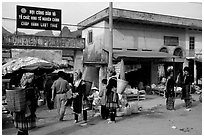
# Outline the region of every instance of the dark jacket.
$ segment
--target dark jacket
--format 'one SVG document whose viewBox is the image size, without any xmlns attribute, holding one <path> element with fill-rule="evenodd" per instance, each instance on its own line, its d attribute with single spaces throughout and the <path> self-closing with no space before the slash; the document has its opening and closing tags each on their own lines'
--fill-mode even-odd
<svg viewBox="0 0 204 137">
<path fill-rule="evenodd" d="M 190 90 L 191 86 L 190 88 L 192 81 L 192 77 L 188 75 L 186 76 L 185 76 L 181 79 L 183 79 L 182 84 L 182 99 L 190 99 L 190 92 L 191 88 Z"/>
<path fill-rule="evenodd" d="M 175 97 L 174 87 L 175 85 L 175 80 L 174 82 L 173 78 L 169 78 L 171 79 L 167 79 L 166 90 L 166 95 L 165 93 L 166 98 L 171 97 Z"/>
<path fill-rule="evenodd" d="M 73 111 L 76 113 L 81 113 L 82 109 L 83 104 L 84 106 L 84 101 L 87 101 L 87 97 L 85 92 L 86 90 L 86 86 L 84 81 L 82 79 L 81 81 L 78 86 L 79 87 L 74 87 L 74 89 L 73 93 L 77 93 L 80 95 L 76 96 L 77 97 L 73 99 Z"/>
</svg>

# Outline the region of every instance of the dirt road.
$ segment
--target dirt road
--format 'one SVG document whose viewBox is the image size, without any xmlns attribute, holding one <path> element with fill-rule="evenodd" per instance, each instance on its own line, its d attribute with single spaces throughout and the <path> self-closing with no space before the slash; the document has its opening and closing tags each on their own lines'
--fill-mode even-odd
<svg viewBox="0 0 204 137">
<path fill-rule="evenodd" d="M 61 129 L 57 131 L 50 132 L 49 134 L 53 134 L 57 135 L 62 134 L 67 135 L 65 134 L 80 135 L 201 135 L 202 133 L 202 107 L 201 103 L 197 102 L 194 102 L 194 105 L 191 112 L 186 112 L 183 107 L 184 106 L 177 106 L 177 110 L 173 112 L 169 111 L 166 110 L 164 106 L 160 106 L 155 110 L 144 112 L 126 117 L 121 118 L 117 118 L 117 123 L 109 124 L 105 121 L 101 120 L 97 118 L 89 122 L 89 125 L 85 127 L 76 126 L 66 127 Z"/>
<path fill-rule="evenodd" d="M 67 110 L 65 121 L 58 123 L 55 110 L 48 112 L 48 110 L 41 111 L 38 115 L 38 127 L 30 131 L 29 134 L 34 135 L 94 135 L 202 135 L 202 104 L 196 99 L 193 103 L 192 111 L 189 112 L 184 110 L 184 103 L 177 101 L 176 107 L 176 111 L 169 111 L 165 109 L 164 103 L 154 108 L 146 110 L 134 115 L 122 117 L 117 117 L 117 123 L 108 124 L 106 120 L 103 120 L 99 117 L 89 117 L 88 126 L 82 126 L 79 124 L 73 124 L 73 116 L 70 110 Z M 16 134 L 16 129 L 12 125 L 12 124 L 7 121 L 7 123 L 5 126 L 5 118 L 4 120 L 2 134 L 5 135 L 9 135 Z M 161 99 L 162 103 L 165 101 Z"/>
</svg>

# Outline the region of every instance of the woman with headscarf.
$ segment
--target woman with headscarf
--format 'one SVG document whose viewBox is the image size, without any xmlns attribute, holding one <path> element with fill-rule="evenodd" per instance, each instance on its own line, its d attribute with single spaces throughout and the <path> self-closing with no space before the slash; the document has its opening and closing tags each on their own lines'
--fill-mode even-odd
<svg viewBox="0 0 204 137">
<path fill-rule="evenodd" d="M 25 95 L 25 103 L 26 105 L 25 110 L 18 111 L 13 112 L 14 127 L 18 128 L 18 135 L 28 135 L 28 130 L 33 128 L 36 127 L 36 114 L 35 114 L 37 107 L 37 99 L 39 94 L 38 93 L 35 87 L 34 74 L 32 73 L 25 73 L 22 78 L 21 81 L 21 86 L 24 87 Z"/>
<path fill-rule="evenodd" d="M 190 91 L 192 80 L 192 78 L 189 73 L 190 69 L 189 67 L 185 67 L 184 70 L 184 74 L 182 80 L 182 99 L 184 99 L 186 107 L 187 112 L 188 111 L 191 111 L 191 103 L 190 96 L 191 98 Z"/>
<path fill-rule="evenodd" d="M 35 128 L 36 126 L 36 117 L 37 119 L 35 112 L 36 114 L 37 106 L 38 108 L 37 101 L 40 95 L 38 88 L 36 88 L 35 81 L 36 83 L 35 75 L 34 75 L 32 80 L 27 82 L 25 86 L 26 93 L 26 97 L 28 104 L 28 105 L 30 112 L 30 117 L 29 115 L 27 119 L 28 121 L 28 125 L 29 129 Z"/>
<path fill-rule="evenodd" d="M 166 99 L 166 106 L 167 110 L 174 110 L 175 95 L 174 88 L 175 82 L 173 78 L 173 69 L 168 69 L 167 72 L 168 75 L 166 83 L 166 91 L 165 95 Z"/>
<path fill-rule="evenodd" d="M 107 122 L 110 123 L 115 122 L 116 112 L 116 110 L 119 106 L 119 97 L 117 91 L 117 80 L 112 78 L 113 79 L 110 79 L 106 88 L 107 88 L 106 97 L 106 103 L 107 113 L 108 113 L 110 117 L 110 121 Z"/>
<path fill-rule="evenodd" d="M 82 79 L 82 72 L 80 71 L 78 71 L 74 73 L 75 80 L 74 83 L 73 100 L 73 107 L 75 123 L 78 123 L 78 118 L 80 113 L 82 112 L 83 114 L 84 125 L 88 124 L 87 123 L 87 110 L 85 106 L 85 102 L 88 100 L 86 94 L 86 87 L 85 83 Z M 83 113 L 82 111 L 83 108 Z"/>
</svg>

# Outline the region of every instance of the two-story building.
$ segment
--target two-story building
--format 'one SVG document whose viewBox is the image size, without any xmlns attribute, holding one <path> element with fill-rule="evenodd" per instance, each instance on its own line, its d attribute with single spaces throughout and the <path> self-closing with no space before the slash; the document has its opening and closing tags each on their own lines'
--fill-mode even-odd
<svg viewBox="0 0 204 137">
<path fill-rule="evenodd" d="M 184 66 L 190 66 L 192 75 L 194 75 L 195 81 L 202 77 L 202 70 L 201 68 L 202 60 L 197 57 L 202 55 L 202 20 L 187 18 L 163 15 L 150 13 L 126 10 L 113 8 L 113 62 L 116 68 L 117 72 L 120 64 L 120 60 L 123 58 L 126 70 L 126 78 L 132 86 L 137 85 L 141 81 L 146 85 L 155 84 L 159 83 L 161 77 L 165 75 L 166 70 L 168 66 L 173 66 L 175 71 L 175 77 Z M 82 38 L 86 38 L 83 60 L 85 69 L 84 70 L 86 80 L 94 81 L 95 85 L 100 87 L 98 83 L 100 83 L 101 79 L 106 77 L 106 73 L 108 62 L 109 40 L 109 8 L 107 8 L 77 24 L 81 27 L 78 28 L 82 30 Z"/>
</svg>

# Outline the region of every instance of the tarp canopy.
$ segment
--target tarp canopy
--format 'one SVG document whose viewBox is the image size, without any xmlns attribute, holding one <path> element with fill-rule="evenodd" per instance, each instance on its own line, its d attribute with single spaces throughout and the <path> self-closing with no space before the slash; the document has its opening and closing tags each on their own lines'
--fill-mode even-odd
<svg viewBox="0 0 204 137">
<path fill-rule="evenodd" d="M 18 70 L 22 70 L 24 72 L 32 72 L 41 70 L 42 71 L 46 73 L 47 72 L 51 73 L 49 72 L 53 71 L 58 68 L 58 65 L 41 59 L 34 57 L 21 57 L 23 58 L 13 59 L 12 59 L 2 66 L 2 74 L 5 75 L 8 73 L 12 73 L 18 71 Z"/>
<path fill-rule="evenodd" d="M 176 58 L 178 57 L 167 53 L 162 52 L 150 51 L 127 51 L 129 50 L 123 51 L 113 50 L 113 57 L 117 59 L 118 58 Z"/>
<path fill-rule="evenodd" d="M 186 57 L 186 59 L 191 60 L 197 61 L 198 62 L 202 62 L 202 57 L 197 58 L 199 57 Z"/>
</svg>

